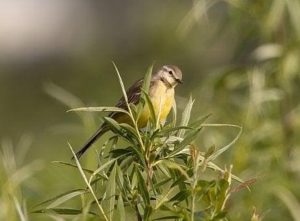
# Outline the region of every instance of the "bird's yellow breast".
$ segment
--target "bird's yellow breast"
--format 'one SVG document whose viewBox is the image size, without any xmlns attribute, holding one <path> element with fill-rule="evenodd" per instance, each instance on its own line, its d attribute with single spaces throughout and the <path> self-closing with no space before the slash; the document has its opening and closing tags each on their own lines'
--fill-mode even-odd
<svg viewBox="0 0 300 221">
<path fill-rule="evenodd" d="M 160 122 L 164 122 L 166 119 L 173 105 L 174 101 L 174 88 L 169 88 L 161 81 L 156 81 L 151 87 L 149 93 L 154 109 L 157 118 L 159 118 Z M 138 126 L 141 128 L 146 126 L 150 118 L 150 112 L 149 108 L 146 104 L 142 112 L 138 121 Z"/>
<path fill-rule="evenodd" d="M 169 88 L 161 81 L 155 81 L 153 85 L 152 84 L 149 91 L 149 95 L 154 108 L 155 113 L 157 118 L 159 118 L 160 122 L 163 123 L 166 119 L 173 105 L 174 101 L 174 88 Z M 138 122 L 138 128 L 142 128 L 146 126 L 151 116 L 150 110 L 148 106 L 149 105 L 145 105 L 139 117 Z M 120 123 L 124 123 L 131 124 L 132 126 L 132 122 L 129 116 L 125 114 L 118 114 L 115 116 L 115 120 Z"/>
</svg>

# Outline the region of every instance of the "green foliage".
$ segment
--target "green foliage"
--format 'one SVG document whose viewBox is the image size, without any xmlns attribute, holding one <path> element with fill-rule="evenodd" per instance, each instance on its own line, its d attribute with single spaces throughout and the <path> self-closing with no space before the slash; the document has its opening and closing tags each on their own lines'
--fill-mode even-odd
<svg viewBox="0 0 300 221">
<path fill-rule="evenodd" d="M 241 132 L 226 146 L 219 148 L 211 148 L 206 151 L 197 144 L 196 140 L 203 128 L 212 127 L 235 127 L 242 129 L 238 126 L 224 124 L 204 124 L 207 116 L 191 121 L 191 113 L 194 100 L 190 98 L 183 113 L 179 124 L 173 122 L 162 125 L 157 121 L 154 111 L 146 129 L 141 131 L 137 127 L 138 112 L 143 109 L 128 104 L 128 111 L 108 107 L 80 108 L 74 109 L 70 111 L 118 111 L 127 114 L 133 121 L 133 126 L 126 124 L 118 124 L 113 118 L 105 117 L 106 121 L 114 133 L 113 138 L 117 142 L 106 142 L 98 154 L 99 167 L 94 170 L 83 169 L 75 155 L 72 146 L 69 147 L 75 158 L 76 164 L 61 162 L 57 163 L 78 169 L 86 185 L 81 189 L 70 190 L 38 205 L 34 212 L 61 215 L 78 215 L 85 211 L 91 217 L 95 216 L 104 220 L 123 220 L 127 217 L 136 217 L 137 220 L 227 220 L 226 204 L 233 188 L 232 179 L 242 183 L 243 181 L 231 173 L 232 167 L 222 169 L 213 162 L 218 157 L 236 142 Z M 80 208 L 68 208 L 62 207 L 66 202 L 80 196 L 84 199 Z M 151 108 L 152 104 L 146 92 L 145 92 L 139 105 L 147 105 Z M 149 85 L 151 69 L 146 74 L 144 85 Z M 125 97 L 125 91 L 120 74 L 116 69 Z"/>
<path fill-rule="evenodd" d="M 39 183 L 32 176 L 40 167 L 35 165 L 27 167 L 22 153 L 25 148 L 5 142 L 2 146 L 0 168 L 0 220 L 67 220 L 98 220 L 102 218 L 101 206 L 108 219 L 125 220 L 147 217 L 152 220 L 191 219 L 194 212 L 194 220 L 226 217 L 230 220 L 249 220 L 252 214 L 251 220 L 299 220 L 300 202 L 299 176 L 300 168 L 299 134 L 300 130 L 300 107 L 299 102 L 300 86 L 300 51 L 299 0 L 196 0 L 192 1 L 156 1 L 142 7 L 137 4 L 128 11 L 134 16 L 128 16 L 130 28 L 125 27 L 131 37 L 132 30 L 142 33 L 134 45 L 116 41 L 114 37 L 101 38 L 93 47 L 98 53 L 85 54 L 74 61 L 68 57 L 62 67 L 56 63 L 36 72 L 57 73 L 53 81 L 78 94 L 89 102 L 109 102 L 115 99 L 115 93 L 99 81 L 114 83 L 106 66 L 107 54 L 104 50 L 117 59 L 121 59 L 128 73 L 128 81 L 135 79 L 134 73 L 155 57 L 160 63 L 171 62 L 179 65 L 183 69 L 185 84 L 178 91 L 179 96 L 193 92 L 196 102 L 177 96 L 178 108 L 174 107 L 167 125 L 160 125 L 153 113 L 147 129 L 140 132 L 134 125 L 118 124 L 110 118 L 104 118 L 114 132 L 112 137 L 104 141 L 102 148 L 97 148 L 97 155 L 89 154 L 78 165 L 73 162 L 54 162 L 61 171 L 69 168 L 68 181 L 57 181 L 56 177 Z M 65 141 L 57 142 L 58 138 L 72 137 L 71 142 L 77 149 L 81 143 L 95 128 L 96 122 L 93 116 L 98 116 L 99 112 L 122 111 L 111 107 L 92 107 L 73 110 L 84 124 L 82 128 L 69 123 L 55 128 L 55 136 L 45 129 L 43 138 L 32 149 L 32 155 L 25 160 L 40 158 L 53 160 L 59 157 L 66 158 L 62 145 Z M 54 108 L 55 104 L 41 96 L 39 101 L 49 112 L 37 111 L 40 106 L 30 102 L 37 98 L 33 96 L 41 91 L 34 76 L 26 84 L 30 85 L 30 92 L 16 98 L 12 96 L 4 100 L 2 111 L 11 106 L 10 111 L 2 113 L 2 133 L 29 123 L 39 129 L 64 111 Z M 80 99 L 55 84 L 45 84 L 46 92 L 70 109 L 86 106 Z M 1 77 L 2 96 L 16 92 L 6 85 L 10 78 L 14 89 L 25 69 L 20 68 L 18 73 L 9 77 Z M 78 172 L 79 165 L 85 175 L 86 183 L 79 182 L 72 172 Z M 130 105 L 130 117 L 135 120 L 141 108 Z M 251 179 L 243 182 L 231 172 L 231 162 L 235 173 Z M 75 114 L 64 114 L 59 121 L 68 122 Z M 206 113 L 214 113 L 209 122 L 228 123 L 220 125 L 207 123 Z M 145 84 L 143 102 L 151 107 Z M 143 28 L 139 29 L 133 27 L 132 18 L 137 19 Z M 46 197 L 51 199 L 38 207 L 31 207 Z M 108 190 L 108 183 L 115 181 L 114 190 Z M 47 165 L 50 171 L 43 172 L 42 176 L 49 176 L 53 168 Z M 239 191 L 254 183 L 250 191 Z M 229 149 L 238 140 L 238 148 Z M 31 214 L 29 210 L 48 214 Z M 68 185 L 56 187 L 57 182 Z M 231 124 L 243 125 L 243 135 L 240 127 Z M 242 183 L 230 182 L 230 178 Z M 110 97 L 102 96 L 109 91 Z M 17 180 L 16 175 L 26 179 Z M 196 206 L 192 212 L 193 199 Z M 185 113 L 181 118 L 177 113 Z M 107 22 L 107 28 L 113 26 Z M 57 188 L 61 194 L 55 194 Z M 96 202 L 92 189 L 100 206 Z"/>
<path fill-rule="evenodd" d="M 257 182 L 253 191 L 244 198 L 237 197 L 241 204 L 234 204 L 231 219 L 244 220 L 247 213 L 246 208 L 256 206 L 258 211 L 264 214 L 261 218 L 268 220 L 297 220 L 299 208 L 299 136 L 300 126 L 299 121 L 300 117 L 299 106 L 300 59 L 299 40 L 299 22 L 295 22 L 299 17 L 299 13 L 295 13 L 300 7 L 300 1 L 265 0 L 267 1 L 226 1 L 226 5 L 230 8 L 231 14 L 219 25 L 225 27 L 229 23 L 233 25 L 233 29 L 238 32 L 236 46 L 232 57 L 233 65 L 225 65 L 205 80 L 199 89 L 204 95 L 199 95 L 202 103 L 207 104 L 205 109 L 212 108 L 218 119 L 225 119 L 231 122 L 242 122 L 245 135 L 239 139 L 240 149 L 233 154 L 228 155 L 233 161 L 234 169 L 257 178 Z M 214 132 L 212 136 L 218 136 L 218 132 Z M 201 23 L 201 21 L 191 20 L 195 23 Z M 220 133 L 219 139 L 224 136 Z"/>
<path fill-rule="evenodd" d="M 17 220 L 26 221 L 30 220 L 26 200 L 22 199 L 22 188 L 23 186 L 27 187 L 26 182 L 27 181 L 34 176 L 34 174 L 43 169 L 44 165 L 41 161 L 37 160 L 27 164 L 20 166 L 24 163 L 24 159 L 27 151 L 31 146 L 32 138 L 28 136 L 24 136 L 16 146 L 16 150 L 18 150 L 18 154 L 14 153 L 12 141 L 6 140 L 1 143 L 0 154 L 0 209 L 0 220 L 7 220 L 8 217 L 10 221 L 11 220 Z"/>
</svg>

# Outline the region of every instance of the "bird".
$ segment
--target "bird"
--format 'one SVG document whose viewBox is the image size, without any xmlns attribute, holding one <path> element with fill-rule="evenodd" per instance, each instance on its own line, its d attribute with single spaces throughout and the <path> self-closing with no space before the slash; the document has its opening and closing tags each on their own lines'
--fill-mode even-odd
<svg viewBox="0 0 300 221">
<path fill-rule="evenodd" d="M 175 87 L 179 84 L 183 84 L 182 76 L 182 72 L 177 66 L 173 65 L 162 65 L 153 75 L 152 73 L 148 94 L 152 103 L 155 114 L 159 119 L 160 123 L 164 123 L 175 101 Z M 97 140 L 105 133 L 109 130 L 109 125 L 104 122 L 92 136 L 88 140 L 76 154 L 77 160 L 90 148 L 93 143 Z M 140 102 L 140 98 L 142 93 L 143 79 L 140 79 L 133 84 L 126 92 L 129 104 L 133 104 L 136 105 Z M 137 120 L 137 124 L 138 128 L 144 128 L 147 124 L 151 116 L 149 107 L 145 105 L 142 111 Z M 126 123 L 132 125 L 132 121 L 128 115 L 124 113 L 116 112 L 111 112 L 108 116 L 115 120 L 116 122 L 121 123 Z M 120 98 L 115 107 L 122 108 L 120 109 L 129 110 L 124 96 Z"/>
</svg>

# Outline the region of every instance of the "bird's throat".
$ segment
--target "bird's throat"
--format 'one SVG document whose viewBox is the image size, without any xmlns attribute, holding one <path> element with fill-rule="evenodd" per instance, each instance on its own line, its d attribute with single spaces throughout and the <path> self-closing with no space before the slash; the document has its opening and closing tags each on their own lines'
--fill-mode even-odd
<svg viewBox="0 0 300 221">
<path fill-rule="evenodd" d="M 164 85 L 168 88 L 172 88 L 175 86 L 173 85 L 166 79 L 162 77 L 162 78 L 159 79 L 164 83 Z"/>
</svg>

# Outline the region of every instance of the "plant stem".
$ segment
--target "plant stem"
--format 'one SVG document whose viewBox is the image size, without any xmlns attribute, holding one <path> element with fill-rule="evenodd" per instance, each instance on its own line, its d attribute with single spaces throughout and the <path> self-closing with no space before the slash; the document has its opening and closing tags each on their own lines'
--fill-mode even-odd
<svg viewBox="0 0 300 221">
<path fill-rule="evenodd" d="M 194 190 L 193 188 L 192 198 L 191 213 L 191 221 L 194 221 L 195 205 L 195 197 Z"/>
<path fill-rule="evenodd" d="M 71 151 L 73 155 L 78 169 L 88 188 L 93 197 L 94 198 L 97 205 L 100 211 L 100 212 L 103 216 L 106 221 L 108 221 L 108 219 L 102 207 L 99 202 L 97 197 L 96 196 L 96 195 L 93 190 L 84 172 L 76 155 L 71 145 L 69 144 L 68 144 Z"/>
<path fill-rule="evenodd" d="M 193 170 L 192 187 L 192 192 L 191 209 L 191 221 L 194 221 L 195 208 L 196 194 L 196 189 L 198 178 L 198 171 L 200 167 L 199 162 L 199 157 L 200 153 L 195 148 L 193 152 L 193 158 L 192 156 L 193 162 Z"/>
<path fill-rule="evenodd" d="M 138 207 L 136 203 L 135 208 L 137 217 L 137 221 L 142 221 L 142 218 L 138 210 Z"/>
</svg>

